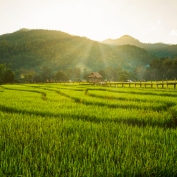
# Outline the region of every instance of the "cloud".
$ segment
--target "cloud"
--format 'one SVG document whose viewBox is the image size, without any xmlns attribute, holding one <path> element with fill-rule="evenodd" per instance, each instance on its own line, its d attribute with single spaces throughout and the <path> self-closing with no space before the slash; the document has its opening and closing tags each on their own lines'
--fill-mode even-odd
<svg viewBox="0 0 177 177">
<path fill-rule="evenodd" d="M 177 36 L 177 30 L 171 30 L 170 34 L 174 36 Z"/>
</svg>

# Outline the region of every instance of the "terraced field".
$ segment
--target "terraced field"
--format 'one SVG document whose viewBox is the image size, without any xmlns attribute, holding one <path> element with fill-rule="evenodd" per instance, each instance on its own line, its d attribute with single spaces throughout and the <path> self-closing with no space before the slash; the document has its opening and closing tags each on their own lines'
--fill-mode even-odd
<svg viewBox="0 0 177 177">
<path fill-rule="evenodd" d="M 0 176 L 42 176 L 71 176 L 75 177 L 80 176 L 101 176 L 177 176 L 177 93 L 177 89 L 127 88 L 117 88 L 72 84 L 27 84 L 25 85 L 4 85 L 0 87 Z"/>
</svg>

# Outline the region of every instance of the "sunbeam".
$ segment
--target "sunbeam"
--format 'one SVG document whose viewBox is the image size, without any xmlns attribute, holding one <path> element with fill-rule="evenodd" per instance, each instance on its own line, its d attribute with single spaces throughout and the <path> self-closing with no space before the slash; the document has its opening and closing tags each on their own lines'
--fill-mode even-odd
<svg viewBox="0 0 177 177">
<path fill-rule="evenodd" d="M 91 68 L 89 67 L 90 61 L 91 50 L 93 45 L 94 41 L 88 40 L 90 39 L 84 39 L 87 40 L 82 46 L 82 50 L 83 52 L 79 54 L 79 61 L 80 59 L 79 63 L 75 66 L 78 67 L 80 67 L 81 70 L 88 69 L 86 70 L 91 71 Z"/>
<path fill-rule="evenodd" d="M 99 46 L 101 54 L 101 60 L 103 64 L 104 68 L 106 68 L 108 66 L 107 59 L 105 51 L 106 50 L 102 47 L 105 45 L 101 44 Z"/>
</svg>

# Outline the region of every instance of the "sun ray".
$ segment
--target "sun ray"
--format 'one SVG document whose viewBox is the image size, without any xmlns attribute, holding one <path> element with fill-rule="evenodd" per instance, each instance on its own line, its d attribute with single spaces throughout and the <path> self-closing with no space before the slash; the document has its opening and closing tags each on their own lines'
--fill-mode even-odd
<svg viewBox="0 0 177 177">
<path fill-rule="evenodd" d="M 89 64 L 89 56 L 90 58 L 91 51 L 94 41 L 88 39 L 84 39 L 86 40 L 84 45 L 82 46 L 84 49 L 83 51 L 85 52 L 80 53 L 80 62 L 75 66 L 79 66 L 83 68 L 79 68 L 82 70 L 86 69 L 91 71 L 91 67 L 90 69 L 88 62 Z"/>
<path fill-rule="evenodd" d="M 78 36 L 73 36 L 72 40 L 71 38 L 70 41 L 67 43 L 69 44 L 65 43 L 66 46 L 67 44 L 67 51 L 66 53 L 62 55 L 62 58 L 68 59 L 66 61 L 69 59 L 70 59 L 70 63 L 68 64 L 68 68 L 76 66 L 74 67 L 78 67 L 76 65 L 76 63 L 80 62 L 78 60 L 81 58 L 76 58 L 73 56 L 79 56 L 76 54 L 80 52 L 83 51 L 79 49 L 82 49 L 85 45 L 86 47 L 86 43 L 87 43 L 85 38 L 83 37 L 82 41 L 81 38 Z M 59 58 L 60 58 L 58 54 L 58 60 L 55 61 L 59 62 Z M 67 42 L 66 40 L 65 42 Z M 57 66 L 57 63 L 56 64 Z"/>
<path fill-rule="evenodd" d="M 101 54 L 101 61 L 103 61 L 103 64 L 104 68 L 103 69 L 107 67 L 108 65 L 106 57 L 105 49 L 104 46 L 103 48 L 104 44 L 100 44 L 99 46 Z"/>
</svg>

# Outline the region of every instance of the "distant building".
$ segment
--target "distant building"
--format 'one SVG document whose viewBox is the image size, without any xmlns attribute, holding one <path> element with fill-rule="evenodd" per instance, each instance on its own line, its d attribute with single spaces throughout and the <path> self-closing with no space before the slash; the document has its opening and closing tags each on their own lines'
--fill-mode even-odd
<svg viewBox="0 0 177 177">
<path fill-rule="evenodd" d="M 87 77 L 89 78 L 89 82 L 92 83 L 96 83 L 101 82 L 102 78 L 102 76 L 97 72 L 93 72 Z"/>
</svg>

